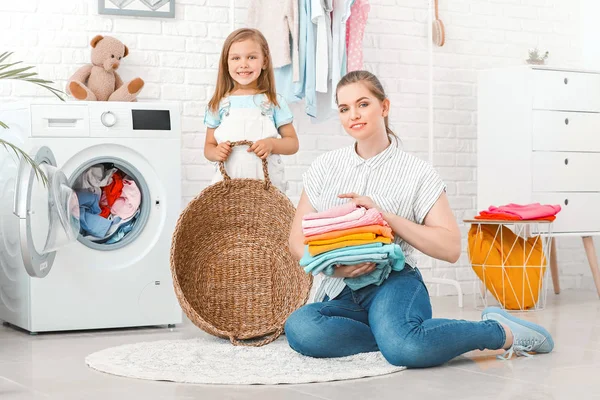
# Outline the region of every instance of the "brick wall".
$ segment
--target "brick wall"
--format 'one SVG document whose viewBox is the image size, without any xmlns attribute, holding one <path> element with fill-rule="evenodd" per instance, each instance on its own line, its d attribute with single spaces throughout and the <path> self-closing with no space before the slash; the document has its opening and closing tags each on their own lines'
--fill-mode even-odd
<svg viewBox="0 0 600 400">
<path fill-rule="evenodd" d="M 203 109 L 212 92 L 221 45 L 230 28 L 229 0 L 177 0 L 177 19 L 159 19 L 104 16 L 97 15 L 96 1 L 53 0 L 0 1 L 0 50 L 14 50 L 13 61 L 22 60 L 28 65 L 36 65 L 41 77 L 53 80 L 63 89 L 67 78 L 82 64 L 89 61 L 89 41 L 96 34 L 114 35 L 128 45 L 131 54 L 123 63 L 120 71 L 125 80 L 140 75 L 146 82 L 140 100 L 175 100 L 183 102 L 183 200 L 188 201 L 209 183 L 212 169 L 203 158 L 204 128 L 202 124 Z M 440 0 L 440 15 L 446 26 L 448 43 L 442 48 L 434 48 L 433 62 L 434 148 L 434 164 L 447 183 L 451 204 L 459 221 L 475 212 L 476 124 L 476 71 L 481 68 L 519 64 L 527 57 L 527 49 L 536 46 L 550 50 L 550 64 L 577 65 L 583 59 L 579 33 L 580 1 L 548 0 Z M 406 150 L 426 159 L 428 148 L 428 70 L 427 0 L 371 0 L 372 8 L 365 38 L 365 68 L 377 74 L 382 80 L 392 102 L 391 124 L 401 138 Z M 295 203 L 301 190 L 300 175 L 315 157 L 323 152 L 350 143 L 335 120 L 316 124 L 303 115 L 301 105 L 295 104 L 293 108 L 300 140 L 300 152 L 293 156 L 285 157 L 287 177 L 291 180 L 288 194 Z M 576 239 L 560 240 L 559 253 L 563 287 L 593 287 L 580 241 Z M 464 254 L 457 265 L 422 260 L 423 275 L 460 279 L 466 292 L 471 292 L 474 279 Z M 48 96 L 48 93 L 28 84 L 0 81 L 0 94 L 3 100 L 23 97 Z M 246 0 L 236 0 L 236 26 L 244 26 Z M 434 294 L 452 294 L 453 288 L 432 287 Z"/>
</svg>

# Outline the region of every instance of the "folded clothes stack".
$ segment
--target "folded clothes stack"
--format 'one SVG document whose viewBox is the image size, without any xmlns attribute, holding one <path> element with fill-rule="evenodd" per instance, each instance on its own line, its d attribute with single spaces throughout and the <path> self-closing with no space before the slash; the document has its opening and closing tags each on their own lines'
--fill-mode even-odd
<svg viewBox="0 0 600 400">
<path fill-rule="evenodd" d="M 373 208 L 368 210 L 353 203 L 347 203 L 319 213 L 309 213 L 303 217 L 302 226 L 304 236 L 305 252 L 300 262 L 305 271 L 314 275 L 321 273 L 330 276 L 334 274 L 334 270 L 337 265 L 355 265 L 365 263 L 374 263 L 377 267 L 372 273 L 353 278 L 345 278 L 345 282 L 351 289 L 356 290 L 370 284 L 380 285 L 389 275 L 392 270 L 400 270 L 404 268 L 405 259 L 404 254 L 398 244 L 392 243 L 394 237 L 391 229 L 379 211 Z"/>
<path fill-rule="evenodd" d="M 557 213 L 561 211 L 561 205 L 543 205 L 539 203 L 534 203 L 523 205 L 511 203 L 500 207 L 491 206 L 486 210 L 480 211 L 479 215 L 475 216 L 475 219 L 490 220 L 541 220 L 554 221 Z"/>
</svg>

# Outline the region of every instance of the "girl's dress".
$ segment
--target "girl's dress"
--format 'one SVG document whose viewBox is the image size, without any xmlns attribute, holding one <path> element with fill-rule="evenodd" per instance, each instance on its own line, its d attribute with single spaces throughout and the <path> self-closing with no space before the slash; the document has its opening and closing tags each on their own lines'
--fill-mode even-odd
<svg viewBox="0 0 600 400">
<path fill-rule="evenodd" d="M 265 94 L 229 96 L 220 101 L 218 114 L 206 108 L 204 122 L 208 128 L 216 128 L 214 134 L 217 143 L 247 140 L 255 142 L 261 139 L 279 137 L 278 128 L 293 121 L 293 116 L 286 102 L 282 97 L 278 95 L 279 106 L 273 106 Z M 261 159 L 253 152 L 247 152 L 248 146 L 235 146 L 225 163 L 225 169 L 231 178 L 241 178 L 264 179 Z M 285 194 L 288 185 L 285 179 L 284 166 L 280 155 L 271 153 L 268 157 L 268 168 L 271 182 Z M 211 185 L 223 179 L 218 167 L 219 164 L 215 163 L 215 173 Z"/>
</svg>

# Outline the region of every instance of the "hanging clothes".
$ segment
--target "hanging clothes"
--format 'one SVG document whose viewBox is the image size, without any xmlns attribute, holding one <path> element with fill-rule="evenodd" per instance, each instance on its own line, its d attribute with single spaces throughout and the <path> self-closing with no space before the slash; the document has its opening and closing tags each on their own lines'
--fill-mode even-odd
<svg viewBox="0 0 600 400">
<path fill-rule="evenodd" d="M 328 84 L 331 73 L 331 51 L 332 47 L 331 14 L 333 10 L 333 0 L 312 0 L 311 8 L 311 17 L 312 23 L 316 25 L 316 49 L 315 47 L 316 58 L 315 62 L 316 78 L 315 88 L 317 92 L 328 93 Z"/>
<path fill-rule="evenodd" d="M 370 8 L 369 0 L 355 0 L 351 8 L 351 12 L 346 25 L 346 38 L 347 72 L 350 72 L 363 69 L 363 41 L 364 33 Z"/>
<path fill-rule="evenodd" d="M 312 0 L 299 0 L 299 44 L 300 64 L 299 80 L 295 85 L 295 96 L 305 99 L 305 110 L 306 114 L 312 117 L 316 116 L 317 112 L 316 81 L 316 54 L 315 27 L 312 21 Z"/>
<path fill-rule="evenodd" d="M 310 116 L 313 123 L 323 122 L 336 117 L 337 106 L 335 98 L 335 91 L 340 80 L 347 72 L 363 68 L 363 55 L 362 46 L 370 5 L 369 0 L 249 0 L 247 26 L 260 30 L 268 41 L 272 58 L 277 92 L 289 103 L 305 100 L 305 113 Z"/>
<path fill-rule="evenodd" d="M 299 28 L 298 9 L 298 0 L 249 0 L 247 22 L 248 27 L 258 29 L 265 37 L 268 43 L 274 68 L 279 68 L 287 65 L 292 64 L 292 73 L 294 82 L 299 81 L 298 42 L 298 32 Z M 290 52 L 290 36 L 292 44 Z"/>
<path fill-rule="evenodd" d="M 351 7 L 355 0 L 333 0 L 332 29 L 332 70 L 331 74 L 332 88 L 332 93 L 330 102 L 333 109 L 337 109 L 335 97 L 335 90 L 339 81 L 346 71 L 346 24 L 351 12 Z"/>
<path fill-rule="evenodd" d="M 302 99 L 295 95 L 295 84 L 293 81 L 293 76 L 292 65 L 288 65 L 283 67 L 274 69 L 274 75 L 277 94 L 283 97 L 288 104 L 294 103 L 299 101 Z"/>
</svg>

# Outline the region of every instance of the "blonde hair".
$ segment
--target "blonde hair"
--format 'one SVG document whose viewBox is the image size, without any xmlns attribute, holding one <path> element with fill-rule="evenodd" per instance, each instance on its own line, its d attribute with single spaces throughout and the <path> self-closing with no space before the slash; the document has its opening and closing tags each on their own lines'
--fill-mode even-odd
<svg viewBox="0 0 600 400">
<path fill-rule="evenodd" d="M 338 83 L 336 89 L 336 104 L 338 104 L 337 92 L 343 87 L 355 83 L 364 83 L 367 87 L 373 96 L 375 96 L 379 101 L 383 102 L 387 97 L 381 83 L 377 77 L 370 72 L 362 70 L 358 70 L 347 73 Z M 399 137 L 392 131 L 389 125 L 388 116 L 385 116 L 384 120 L 386 132 L 388 136 L 392 136 L 399 141 Z"/>
<path fill-rule="evenodd" d="M 265 59 L 265 68 L 261 73 L 257 81 L 257 85 L 259 93 L 265 93 L 268 99 L 274 106 L 278 106 L 273 68 L 268 44 L 265 38 L 261 32 L 255 29 L 245 28 L 241 28 L 231 33 L 226 39 L 224 43 L 220 58 L 217 82 L 214 94 L 208 104 L 210 110 L 214 112 L 218 111 L 220 101 L 234 88 L 234 79 L 229 75 L 228 58 L 230 49 L 233 43 L 244 41 L 249 39 L 255 41 L 260 47 Z"/>
</svg>

